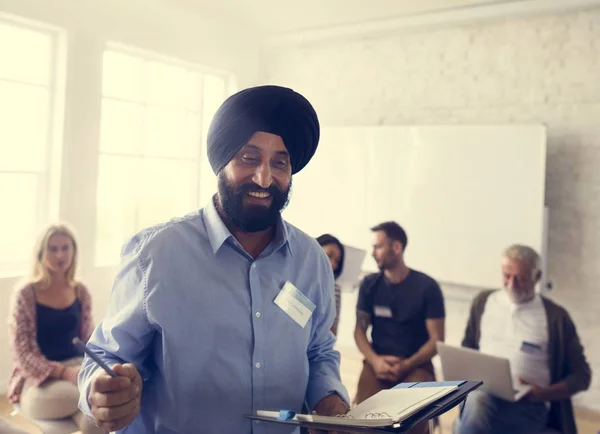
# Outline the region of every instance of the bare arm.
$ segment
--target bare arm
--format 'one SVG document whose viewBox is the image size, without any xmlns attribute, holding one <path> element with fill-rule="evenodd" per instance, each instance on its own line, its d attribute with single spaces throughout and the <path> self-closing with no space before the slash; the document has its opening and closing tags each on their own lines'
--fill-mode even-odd
<svg viewBox="0 0 600 434">
<path fill-rule="evenodd" d="M 367 331 L 369 327 L 372 323 L 371 320 L 371 316 L 368 312 L 357 310 L 357 320 L 354 335 L 356 344 L 363 355 L 367 361 L 372 361 L 377 355 L 374 351 L 367 337 Z"/>
<path fill-rule="evenodd" d="M 437 353 L 436 344 L 437 341 L 444 341 L 445 335 L 445 318 L 434 318 L 426 320 L 426 327 L 428 332 L 429 338 L 427 342 L 412 356 L 405 361 L 411 369 L 422 365 L 430 361 Z"/>
</svg>

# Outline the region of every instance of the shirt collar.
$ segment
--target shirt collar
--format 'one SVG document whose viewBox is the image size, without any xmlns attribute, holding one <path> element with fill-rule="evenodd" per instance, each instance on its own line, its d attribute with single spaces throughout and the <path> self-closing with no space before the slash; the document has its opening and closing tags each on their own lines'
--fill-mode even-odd
<svg viewBox="0 0 600 434">
<path fill-rule="evenodd" d="M 204 219 L 208 237 L 214 254 L 216 254 L 225 241 L 233 235 L 231 233 L 227 228 L 218 213 L 216 209 L 213 196 L 204 208 Z"/>
<path fill-rule="evenodd" d="M 209 202 L 204 208 L 204 219 L 209 240 L 214 254 L 215 254 L 228 239 L 234 237 L 224 223 L 217 210 L 215 204 L 216 196 L 213 196 Z M 281 217 L 279 217 L 276 226 L 275 236 L 271 243 L 267 246 L 266 251 L 276 251 L 285 246 L 291 255 L 293 256 L 292 248 L 289 239 L 289 234 L 287 226 Z"/>
</svg>

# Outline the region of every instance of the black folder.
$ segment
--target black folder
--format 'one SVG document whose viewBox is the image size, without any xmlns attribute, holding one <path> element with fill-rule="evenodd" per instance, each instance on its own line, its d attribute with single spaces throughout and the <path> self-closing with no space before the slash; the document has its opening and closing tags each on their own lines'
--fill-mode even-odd
<svg viewBox="0 0 600 434">
<path fill-rule="evenodd" d="M 399 427 L 395 428 L 389 427 L 384 428 L 362 427 L 345 425 L 323 424 L 314 422 L 295 420 L 279 420 L 268 417 L 255 415 L 243 415 L 249 419 L 262 421 L 266 423 L 278 423 L 328 431 L 337 431 L 354 434 L 382 433 L 404 433 L 423 421 L 427 421 L 443 414 L 460 404 L 465 400 L 468 394 L 481 386 L 484 383 L 480 381 L 464 381 L 452 392 L 419 411 L 403 421 Z M 393 388 L 429 387 L 446 385 L 451 382 L 427 382 L 423 383 L 401 383 Z"/>
</svg>

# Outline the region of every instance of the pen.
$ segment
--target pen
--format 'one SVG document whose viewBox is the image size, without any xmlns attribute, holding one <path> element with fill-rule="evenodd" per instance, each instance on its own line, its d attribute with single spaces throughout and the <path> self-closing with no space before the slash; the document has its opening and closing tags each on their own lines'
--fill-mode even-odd
<svg viewBox="0 0 600 434">
<path fill-rule="evenodd" d="M 75 346 L 86 354 L 94 360 L 106 373 L 112 377 L 118 377 L 118 375 L 110 368 L 95 354 L 90 350 L 87 347 L 80 339 L 76 337 L 72 341 Z"/>
<path fill-rule="evenodd" d="M 275 418 L 279 418 L 280 414 L 278 411 L 268 411 L 258 410 L 257 412 L 257 416 L 268 417 Z"/>
<path fill-rule="evenodd" d="M 295 420 L 313 422 L 313 416 L 304 414 L 297 414 L 289 410 L 273 411 L 269 411 L 257 410 L 257 416 L 268 417 L 277 419 L 282 420 Z"/>
</svg>

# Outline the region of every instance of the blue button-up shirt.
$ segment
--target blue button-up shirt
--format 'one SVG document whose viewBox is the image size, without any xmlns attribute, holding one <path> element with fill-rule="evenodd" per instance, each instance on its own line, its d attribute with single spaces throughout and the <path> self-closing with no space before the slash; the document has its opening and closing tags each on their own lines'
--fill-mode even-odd
<svg viewBox="0 0 600 434">
<path fill-rule="evenodd" d="M 337 392 L 348 403 L 348 397 L 339 375 L 339 353 L 333 349 L 335 339 L 330 330 L 335 315 L 333 274 L 328 260 L 316 241 L 283 220 L 278 223 L 275 238 L 255 261 L 228 231 L 212 203 L 197 213 L 143 231 L 132 238 L 123 249 L 121 267 L 114 284 L 107 314 L 93 333 L 88 346 L 109 364 L 129 362 L 135 364 L 144 380 L 140 414 L 122 433 L 255 433 L 260 434 L 293 432 L 290 427 L 279 424 L 253 422 L 242 416 L 261 410 L 287 409 L 300 411 L 304 402 L 312 409 L 324 396 Z M 273 301 L 288 280 L 316 306 L 308 323 L 302 328 Z M 86 356 L 79 379 L 81 393 L 80 408 L 90 416 L 87 399 L 91 378 L 99 367 Z"/>
</svg>

